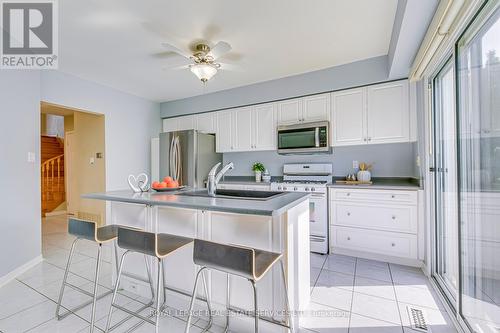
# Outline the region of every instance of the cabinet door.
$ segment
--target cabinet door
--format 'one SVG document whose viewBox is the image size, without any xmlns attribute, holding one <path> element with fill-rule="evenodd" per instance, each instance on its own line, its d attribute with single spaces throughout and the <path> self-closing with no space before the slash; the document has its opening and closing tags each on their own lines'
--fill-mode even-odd
<svg viewBox="0 0 500 333">
<path fill-rule="evenodd" d="M 408 87 L 408 80 L 400 81 L 372 86 L 367 88 L 367 135 L 368 143 L 378 143 L 409 142 L 409 110 Z"/>
<path fill-rule="evenodd" d="M 177 131 L 179 126 L 179 117 L 175 117 L 177 118 L 168 118 L 163 120 L 163 132 L 168 132 Z"/>
<path fill-rule="evenodd" d="M 302 99 L 293 99 L 291 100 L 287 100 L 278 102 L 278 124 L 293 124 L 297 123 L 302 120 Z"/>
<path fill-rule="evenodd" d="M 253 109 L 250 107 L 246 107 L 233 110 L 234 124 L 235 131 L 233 135 L 233 149 L 236 151 L 249 151 L 253 149 L 253 135 L 252 137 L 253 127 L 252 117 Z"/>
<path fill-rule="evenodd" d="M 196 115 L 195 124 L 195 129 L 203 133 L 207 133 L 212 134 L 216 133 L 216 116 L 215 112 L 206 112 L 208 113 L 204 113 Z"/>
<path fill-rule="evenodd" d="M 253 127 L 253 150 L 276 150 L 277 129 L 276 116 L 276 103 L 272 103 L 268 104 L 260 105 L 256 106 L 253 111 L 254 119 L 252 123 Z"/>
<path fill-rule="evenodd" d="M 231 110 L 225 111 L 217 112 L 216 116 L 217 122 L 216 148 L 216 151 L 220 153 L 232 151 L 233 143 L 232 139 L 233 135 L 233 123 L 232 118 L 233 111 Z"/>
<path fill-rule="evenodd" d="M 325 121 L 329 120 L 330 116 L 330 93 L 325 94 L 310 96 L 303 98 L 303 121 L 307 122 L 320 121 Z"/>
<path fill-rule="evenodd" d="M 357 145 L 366 143 L 366 91 L 365 88 L 353 89 L 332 93 L 332 105 L 333 111 L 331 131 L 332 133 L 332 142 L 333 146 Z"/>
<path fill-rule="evenodd" d="M 188 115 L 190 116 L 186 116 L 178 117 L 178 130 L 189 130 L 194 129 L 194 116 L 192 115 Z"/>
</svg>

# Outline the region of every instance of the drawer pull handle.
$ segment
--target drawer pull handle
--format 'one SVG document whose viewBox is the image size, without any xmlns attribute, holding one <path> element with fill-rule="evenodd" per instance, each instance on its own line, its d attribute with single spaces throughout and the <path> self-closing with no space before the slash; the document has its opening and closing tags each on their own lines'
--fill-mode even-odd
<svg viewBox="0 0 500 333">
<path fill-rule="evenodd" d="M 394 221 L 396 218 L 396 216 L 393 215 L 392 218 Z"/>
<path fill-rule="evenodd" d="M 390 244 L 392 245 L 390 246 L 395 247 L 396 244 L 394 242 Z"/>
<path fill-rule="evenodd" d="M 391 198 L 395 198 L 395 195 L 391 195 Z"/>
<path fill-rule="evenodd" d="M 347 212 L 347 216 L 350 216 L 352 214 L 349 212 Z"/>
<path fill-rule="evenodd" d="M 352 239 L 350 237 L 346 237 L 348 238 L 346 239 L 350 241 Z"/>
<path fill-rule="evenodd" d="M 346 196 L 350 196 L 350 193 L 347 193 Z"/>
</svg>

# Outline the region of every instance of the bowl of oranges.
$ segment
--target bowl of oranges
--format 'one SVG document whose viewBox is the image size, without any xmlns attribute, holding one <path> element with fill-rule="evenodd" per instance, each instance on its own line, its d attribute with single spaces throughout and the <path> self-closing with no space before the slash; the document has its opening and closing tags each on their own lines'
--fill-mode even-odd
<svg viewBox="0 0 500 333">
<path fill-rule="evenodd" d="M 186 186 L 179 186 L 179 182 L 175 180 L 171 177 L 167 176 L 161 182 L 157 181 L 155 181 L 151 184 L 151 188 L 156 191 L 159 192 L 164 192 L 180 190 Z"/>
</svg>

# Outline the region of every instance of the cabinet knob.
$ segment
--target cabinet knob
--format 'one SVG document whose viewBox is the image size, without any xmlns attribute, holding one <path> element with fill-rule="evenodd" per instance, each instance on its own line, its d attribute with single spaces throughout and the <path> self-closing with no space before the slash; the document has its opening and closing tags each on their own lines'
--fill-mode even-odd
<svg viewBox="0 0 500 333">
<path fill-rule="evenodd" d="M 347 240 L 351 240 L 351 238 L 349 237 L 347 237 Z"/>
<path fill-rule="evenodd" d="M 371 141 L 372 138 L 370 137 L 368 137 L 368 141 Z"/>
<path fill-rule="evenodd" d="M 393 215 L 392 218 L 394 221 L 396 218 L 396 216 Z"/>
<path fill-rule="evenodd" d="M 352 214 L 349 212 L 347 212 L 347 216 L 350 216 Z"/>
<path fill-rule="evenodd" d="M 391 195 L 391 198 L 395 198 L 395 195 Z"/>
<path fill-rule="evenodd" d="M 346 196 L 350 196 L 350 193 L 347 193 Z"/>
<path fill-rule="evenodd" d="M 394 242 L 390 244 L 392 245 L 390 246 L 395 247 L 396 244 Z"/>
<path fill-rule="evenodd" d="M 362 139 L 366 142 L 367 140 L 367 138 Z"/>
</svg>

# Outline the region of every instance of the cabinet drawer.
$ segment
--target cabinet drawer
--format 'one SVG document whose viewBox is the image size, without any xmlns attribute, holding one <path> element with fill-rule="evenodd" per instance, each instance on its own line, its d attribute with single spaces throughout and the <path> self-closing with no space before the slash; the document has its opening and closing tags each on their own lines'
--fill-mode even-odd
<svg viewBox="0 0 500 333">
<path fill-rule="evenodd" d="M 336 226 L 332 226 L 331 230 L 333 246 L 336 247 L 355 250 L 407 258 L 417 259 L 417 236 L 413 235 L 390 232 L 383 231 L 367 230 Z"/>
<path fill-rule="evenodd" d="M 343 202 L 334 202 L 331 207 L 331 223 L 335 225 L 340 225 L 352 227 L 358 227 L 370 229 L 412 233 L 417 233 L 416 207 L 412 206 L 372 204 L 353 203 Z"/>
<path fill-rule="evenodd" d="M 401 203 L 417 205 L 417 191 L 403 191 L 399 190 L 395 191 L 387 190 L 379 190 L 365 189 L 361 190 L 357 189 L 330 189 L 330 200 L 337 200 L 362 201 L 364 202 L 368 201 L 372 201 L 392 203 Z"/>
</svg>

